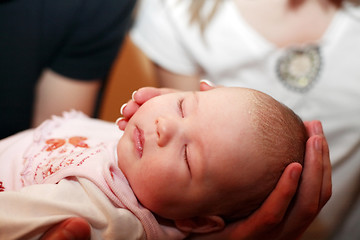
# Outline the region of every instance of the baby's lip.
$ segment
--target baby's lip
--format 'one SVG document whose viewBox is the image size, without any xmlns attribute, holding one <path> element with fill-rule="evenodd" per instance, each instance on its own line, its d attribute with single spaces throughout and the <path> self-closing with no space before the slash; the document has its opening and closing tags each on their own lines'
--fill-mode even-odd
<svg viewBox="0 0 360 240">
<path fill-rule="evenodd" d="M 136 126 L 133 133 L 133 138 L 135 150 L 136 154 L 141 158 L 143 154 L 143 148 L 145 141 L 144 134 L 143 130 L 142 130 Z"/>
</svg>

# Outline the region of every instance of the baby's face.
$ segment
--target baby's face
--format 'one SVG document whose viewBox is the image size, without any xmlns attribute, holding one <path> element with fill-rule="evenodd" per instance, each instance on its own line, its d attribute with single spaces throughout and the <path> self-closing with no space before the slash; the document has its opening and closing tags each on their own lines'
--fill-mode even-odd
<svg viewBox="0 0 360 240">
<path fill-rule="evenodd" d="M 211 206 L 221 199 L 219 195 L 228 189 L 239 185 L 239 183 L 246 185 L 252 180 L 251 173 L 264 165 L 252 160 L 256 151 L 253 146 L 253 127 L 250 121 L 249 93 L 245 89 L 235 88 L 219 88 L 203 92 L 185 92 L 163 95 L 152 99 L 145 103 L 130 120 L 118 145 L 119 166 L 127 178 L 136 196 L 144 206 L 160 216 L 171 219 L 180 219 L 203 214 L 203 210 L 207 205 Z"/>
</svg>

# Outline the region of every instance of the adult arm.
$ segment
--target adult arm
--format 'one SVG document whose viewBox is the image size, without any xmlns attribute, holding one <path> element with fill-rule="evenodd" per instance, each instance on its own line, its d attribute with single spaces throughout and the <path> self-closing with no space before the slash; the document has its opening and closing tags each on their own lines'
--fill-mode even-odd
<svg viewBox="0 0 360 240">
<path fill-rule="evenodd" d="M 100 79 L 91 81 L 82 81 L 70 78 L 60 75 L 49 69 L 48 69 L 43 72 L 40 78 L 36 91 L 36 96 L 32 126 L 35 127 L 52 115 L 61 115 L 63 111 L 67 111 L 74 109 L 81 111 L 92 117 L 101 83 Z"/>
<path fill-rule="evenodd" d="M 158 86 L 164 88 L 171 88 L 181 90 L 199 90 L 199 82 L 201 77 L 200 74 L 196 75 L 183 75 L 174 73 L 167 70 L 163 68 L 158 65 L 155 65 L 155 71 L 158 83 Z"/>
<path fill-rule="evenodd" d="M 64 111 L 74 108 L 92 116 L 101 84 L 101 79 L 105 79 L 122 43 L 131 23 L 132 11 L 136 1 L 130 0 L 105 0 L 101 1 L 95 0 L 82 0 L 78 1 L 52 1 L 44 6 L 44 19 L 46 19 L 44 26 L 44 38 L 40 50 L 44 52 L 42 61 L 45 68 L 38 80 L 32 123 L 34 127 L 53 114 L 60 114 Z"/>
</svg>

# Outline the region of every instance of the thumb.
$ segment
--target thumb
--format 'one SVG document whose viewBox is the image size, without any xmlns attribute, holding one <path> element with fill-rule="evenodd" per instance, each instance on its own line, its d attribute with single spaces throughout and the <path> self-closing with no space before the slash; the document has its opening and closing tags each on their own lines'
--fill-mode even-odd
<svg viewBox="0 0 360 240">
<path fill-rule="evenodd" d="M 52 228 L 41 237 L 40 240 L 86 240 L 90 239 L 90 236 L 91 232 L 90 227 L 86 220 L 81 218 L 70 218 L 57 225 Z"/>
</svg>

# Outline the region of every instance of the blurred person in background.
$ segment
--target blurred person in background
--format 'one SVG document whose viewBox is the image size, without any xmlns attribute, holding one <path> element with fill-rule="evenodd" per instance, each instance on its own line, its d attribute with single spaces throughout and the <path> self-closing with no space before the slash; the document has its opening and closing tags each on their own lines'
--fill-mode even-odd
<svg viewBox="0 0 360 240">
<path fill-rule="evenodd" d="M 131 15 L 135 0 L 104 0 L 100 1 L 92 0 L 64 0 L 60 1 L 40 0 L 0 0 L 0 113 L 0 139 L 30 127 L 34 127 L 51 116 L 73 108 L 82 111 L 90 116 L 94 115 L 98 97 L 104 80 L 130 25 Z"/>
<path fill-rule="evenodd" d="M 160 86 L 164 87 L 190 90 L 199 89 L 199 79 L 206 78 L 218 85 L 250 87 L 265 92 L 294 110 L 305 120 L 319 119 L 323 124 L 325 135 L 329 143 L 333 170 L 333 196 L 303 237 L 303 239 L 359 239 L 360 230 L 357 226 L 360 218 L 360 134 L 360 73 L 358 60 L 360 55 L 360 48 L 356 47 L 360 39 L 360 12 L 359 1 L 323 0 L 316 1 L 308 0 L 251 1 L 247 0 L 194 0 L 142 0 L 138 10 L 137 19 L 131 32 L 132 41 L 156 64 L 157 74 Z"/>
</svg>

